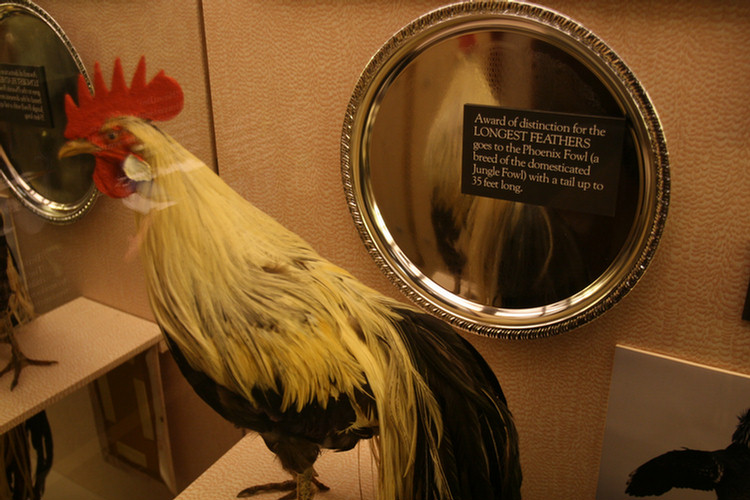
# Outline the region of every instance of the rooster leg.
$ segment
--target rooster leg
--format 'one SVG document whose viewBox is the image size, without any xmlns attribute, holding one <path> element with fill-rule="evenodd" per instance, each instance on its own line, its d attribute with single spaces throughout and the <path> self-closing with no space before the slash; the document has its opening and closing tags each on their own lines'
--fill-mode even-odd
<svg viewBox="0 0 750 500">
<path fill-rule="evenodd" d="M 301 474 L 297 474 L 297 500 L 311 500 L 314 494 L 313 492 L 312 483 L 314 472 L 311 467 Z"/>
<path fill-rule="evenodd" d="M 283 492 L 285 490 L 290 492 L 277 500 L 308 500 L 312 499 L 315 491 L 328 491 L 330 488 L 317 479 L 315 471 L 311 468 L 301 474 L 296 474 L 296 478 L 286 481 L 259 485 L 247 488 L 241 491 L 236 498 L 247 498 L 259 494 L 271 491 Z"/>
<path fill-rule="evenodd" d="M 37 360 L 26 357 L 20 349 L 14 336 L 13 333 L 10 333 L 7 340 L 11 347 L 11 358 L 6 365 L 0 372 L 0 377 L 13 370 L 14 376 L 10 387 L 11 391 L 15 388 L 18 382 L 21 370 L 25 367 L 33 365 L 42 366 L 51 365 L 57 363 L 56 361 Z"/>
<path fill-rule="evenodd" d="M 297 481 L 293 479 L 286 481 L 259 485 L 247 488 L 238 493 L 237 498 L 247 498 L 262 493 L 272 491 L 292 491 L 294 495 L 296 493 Z M 278 500 L 286 499 L 290 495 L 286 495 Z"/>
</svg>

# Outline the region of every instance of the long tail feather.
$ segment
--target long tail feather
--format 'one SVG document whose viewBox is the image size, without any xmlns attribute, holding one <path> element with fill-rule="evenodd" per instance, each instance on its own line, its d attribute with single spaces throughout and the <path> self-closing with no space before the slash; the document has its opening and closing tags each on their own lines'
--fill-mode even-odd
<svg viewBox="0 0 750 500">
<path fill-rule="evenodd" d="M 519 500 L 522 475 L 520 470 L 517 433 L 504 395 L 495 375 L 483 359 L 470 344 L 442 322 L 428 315 L 408 310 L 399 312 L 406 318 L 398 324 L 418 370 L 423 374 L 441 409 L 443 429 L 438 448 L 438 457 L 432 457 L 427 447 L 421 447 L 426 451 L 419 456 L 415 465 L 415 498 L 450 498 L 454 500 L 488 499 L 503 500 Z M 449 496 L 445 496 L 436 480 L 442 474 L 448 484 Z M 430 429 L 419 429 L 426 433 Z M 419 436 L 420 441 L 427 438 Z"/>
</svg>

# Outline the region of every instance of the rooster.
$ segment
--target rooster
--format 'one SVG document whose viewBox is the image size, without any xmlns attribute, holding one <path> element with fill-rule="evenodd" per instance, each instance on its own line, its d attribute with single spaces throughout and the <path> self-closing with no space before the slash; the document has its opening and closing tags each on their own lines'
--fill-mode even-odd
<svg viewBox="0 0 750 500">
<path fill-rule="evenodd" d="M 465 194 L 461 184 L 463 141 L 464 104 L 481 105 L 494 108 L 505 106 L 533 109 L 529 87 L 500 81 L 505 78 L 513 83 L 524 79 L 517 74 L 529 71 L 526 51 L 521 51 L 523 56 L 503 55 L 503 39 L 493 40 L 496 34 L 486 34 L 483 42 L 473 33 L 459 37 L 457 49 L 443 62 L 451 67 L 451 74 L 426 137 L 422 167 L 432 187 L 430 199 L 430 214 L 437 249 L 449 274 L 454 277 L 452 292 L 479 303 L 509 309 L 536 307 L 556 302 L 572 295 L 591 282 L 573 232 L 561 214 L 546 207 L 491 197 Z"/>
<path fill-rule="evenodd" d="M 345 271 L 321 257 L 310 245 L 234 192 L 213 171 L 152 123 L 177 116 L 185 100 L 178 83 L 161 71 L 147 84 L 143 57 L 128 88 L 119 59 L 115 63 L 111 89 L 106 88 L 98 63 L 95 68 L 93 96 L 81 77 L 77 103 L 66 95 L 67 139 L 58 156 L 92 154 L 95 158 L 94 182 L 101 193 L 124 200 L 135 212 L 150 304 L 177 365 L 199 396 L 228 421 L 258 433 L 292 477 L 289 498 L 308 500 L 321 487 L 312 468 L 322 449 L 350 450 L 362 439 L 374 438 L 378 462 L 378 496 L 379 500 L 520 499 L 521 474 L 516 430 L 499 383 L 488 365 L 466 340 L 440 320 L 372 290 Z M 244 496 L 264 490 L 257 486 L 239 493 Z"/>
</svg>

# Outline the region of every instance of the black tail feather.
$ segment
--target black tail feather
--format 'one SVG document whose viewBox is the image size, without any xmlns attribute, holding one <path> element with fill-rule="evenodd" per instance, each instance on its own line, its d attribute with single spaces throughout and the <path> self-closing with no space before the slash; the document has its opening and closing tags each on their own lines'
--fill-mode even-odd
<svg viewBox="0 0 750 500">
<path fill-rule="evenodd" d="M 520 500 L 521 474 L 516 430 L 499 382 L 489 366 L 470 344 L 443 322 L 429 315 L 406 310 L 401 312 L 405 319 L 399 325 L 416 366 L 425 378 L 441 408 L 444 429 L 439 448 L 440 460 L 453 500 L 491 499 L 498 500 Z M 415 487 L 415 498 L 435 499 L 440 498 L 435 488 L 435 463 L 426 451 L 416 462 L 417 477 L 423 478 L 423 483 Z"/>
</svg>

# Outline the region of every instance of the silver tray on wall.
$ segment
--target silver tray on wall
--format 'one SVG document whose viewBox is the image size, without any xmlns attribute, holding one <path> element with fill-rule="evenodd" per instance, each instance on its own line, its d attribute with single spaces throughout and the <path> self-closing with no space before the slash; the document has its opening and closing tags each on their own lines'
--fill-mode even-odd
<svg viewBox="0 0 750 500">
<path fill-rule="evenodd" d="M 82 73 L 88 82 L 85 69 L 73 46 L 57 23 L 43 10 L 30 1 L 19 0 L 6 2 L 0 1 L 0 175 L 24 206 L 39 216 L 56 223 L 69 223 L 83 215 L 94 202 L 97 192 L 92 180 L 93 158 L 84 156 L 62 159 L 57 159 L 57 152 L 65 141 L 64 134 L 66 123 L 64 100 L 66 94 L 77 95 L 78 76 Z"/>
<path fill-rule="evenodd" d="M 575 21 L 532 3 L 474 2 L 451 5 L 426 14 L 399 31 L 375 54 L 361 75 L 350 100 L 342 131 L 342 178 L 351 213 L 367 249 L 386 275 L 416 304 L 467 331 L 491 336 L 526 338 L 558 334 L 593 320 L 620 300 L 639 281 L 655 252 L 665 222 L 669 199 L 668 153 L 660 122 L 646 92 L 622 60 L 600 39 Z"/>
</svg>

